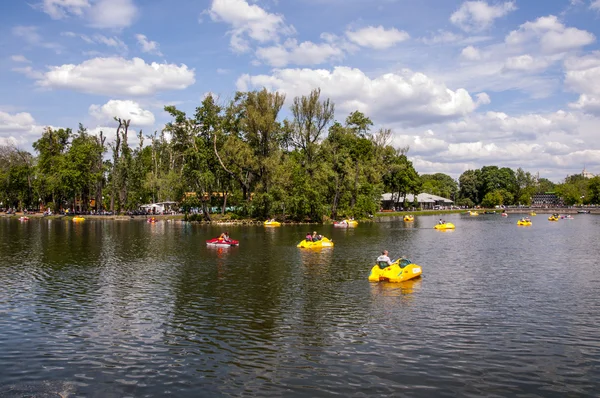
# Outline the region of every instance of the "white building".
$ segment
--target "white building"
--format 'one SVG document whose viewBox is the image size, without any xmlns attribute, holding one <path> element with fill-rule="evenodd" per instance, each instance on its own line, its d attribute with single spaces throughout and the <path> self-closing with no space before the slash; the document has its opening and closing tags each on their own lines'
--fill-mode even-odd
<svg viewBox="0 0 600 398">
<path fill-rule="evenodd" d="M 165 201 L 167 202 L 161 202 L 150 204 L 140 205 L 140 209 L 153 214 L 163 214 L 166 212 L 170 212 L 177 203 L 175 202 L 169 201 Z"/>
<path fill-rule="evenodd" d="M 390 210 L 394 209 L 398 210 L 402 208 L 405 202 L 407 207 L 414 207 L 415 197 L 413 194 L 407 194 L 405 198 L 396 194 L 388 193 L 384 193 L 381 198 L 381 205 L 384 210 Z M 449 199 L 435 195 L 426 193 L 421 193 L 416 196 L 418 207 L 425 209 L 432 209 L 437 206 L 446 207 L 453 205 L 453 201 Z"/>
</svg>

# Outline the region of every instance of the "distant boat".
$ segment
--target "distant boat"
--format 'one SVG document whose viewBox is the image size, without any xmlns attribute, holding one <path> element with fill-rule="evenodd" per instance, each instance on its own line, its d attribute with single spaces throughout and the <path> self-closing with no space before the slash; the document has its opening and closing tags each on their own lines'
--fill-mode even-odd
<svg viewBox="0 0 600 398">
<path fill-rule="evenodd" d="M 577 213 L 582 214 L 590 214 L 590 211 L 588 210 L 578 210 Z"/>
</svg>

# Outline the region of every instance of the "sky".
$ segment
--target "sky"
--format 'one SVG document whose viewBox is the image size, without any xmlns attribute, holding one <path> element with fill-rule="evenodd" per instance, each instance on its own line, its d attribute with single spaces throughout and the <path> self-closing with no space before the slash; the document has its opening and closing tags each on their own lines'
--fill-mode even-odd
<svg viewBox="0 0 600 398">
<path fill-rule="evenodd" d="M 457 178 L 463 171 L 489 165 L 525 170 L 557 182 L 584 169 L 600 175 L 600 0 L 516 0 L 510 1 L 396 0 L 34 0 L 0 2 L 0 144 L 10 143 L 29 151 L 46 126 L 76 128 L 80 122 L 96 135 L 101 129 L 110 141 L 117 127 L 112 117 L 131 119 L 131 128 L 147 135 L 160 130 L 169 119 L 163 108 L 172 104 L 191 115 L 207 93 L 213 93 L 225 104 L 239 90 L 267 89 L 285 92 L 287 104 L 281 117 L 289 116 L 289 107 L 294 97 L 308 94 L 316 87 L 336 104 L 336 120 L 343 122 L 349 113 L 359 109 L 374 121 L 373 129 L 388 128 L 393 131 L 392 145 L 399 147 L 409 146 L 408 156 L 420 174 L 442 172 Z"/>
</svg>

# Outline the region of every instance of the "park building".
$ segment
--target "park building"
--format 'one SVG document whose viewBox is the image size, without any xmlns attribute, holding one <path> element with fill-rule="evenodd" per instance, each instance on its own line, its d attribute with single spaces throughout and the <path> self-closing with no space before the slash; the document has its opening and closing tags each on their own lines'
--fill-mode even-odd
<svg viewBox="0 0 600 398">
<path fill-rule="evenodd" d="M 531 207 L 550 207 L 563 206 L 564 204 L 562 198 L 558 197 L 554 192 L 546 192 L 542 193 L 537 193 L 531 196 Z"/>
<path fill-rule="evenodd" d="M 409 209 L 414 207 L 421 208 L 425 210 L 429 209 L 450 208 L 454 203 L 452 200 L 439 196 L 427 193 L 421 193 L 416 196 L 416 201 L 419 205 L 415 207 L 415 195 L 411 194 L 407 194 L 405 197 L 398 194 L 384 193 L 381 198 L 381 210 L 396 211 L 404 210 L 405 208 Z"/>
</svg>

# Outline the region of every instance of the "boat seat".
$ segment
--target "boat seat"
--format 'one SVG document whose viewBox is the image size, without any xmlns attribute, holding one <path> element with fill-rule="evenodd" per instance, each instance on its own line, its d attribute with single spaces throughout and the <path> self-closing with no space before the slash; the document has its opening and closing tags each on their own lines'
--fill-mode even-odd
<svg viewBox="0 0 600 398">
<path fill-rule="evenodd" d="M 378 264 L 381 269 L 384 269 L 388 267 L 390 265 L 385 261 L 379 261 Z"/>
</svg>

